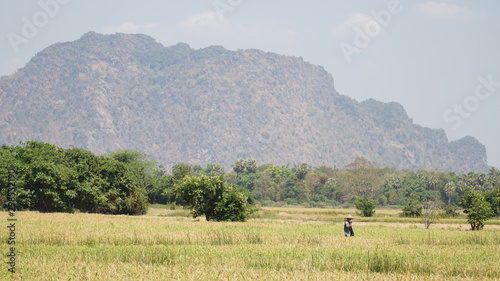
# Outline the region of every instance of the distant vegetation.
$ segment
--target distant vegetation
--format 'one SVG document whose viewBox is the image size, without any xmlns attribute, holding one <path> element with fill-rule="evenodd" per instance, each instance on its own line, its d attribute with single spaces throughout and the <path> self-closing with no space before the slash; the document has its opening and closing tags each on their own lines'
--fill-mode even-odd
<svg viewBox="0 0 500 281">
<path fill-rule="evenodd" d="M 208 164 L 205 168 L 182 163 L 174 165 L 170 173 L 142 152 L 130 150 L 120 150 L 101 156 L 97 156 L 86 150 L 79 148 L 64 149 L 48 143 L 29 141 L 17 146 L 2 146 L 0 150 L 0 169 L 2 176 L 12 167 L 17 170 L 18 208 L 52 212 L 92 212 L 116 214 L 145 214 L 149 204 L 191 204 L 179 189 L 179 185 L 187 185 L 186 176 L 194 183 L 204 176 L 211 178 L 223 177 L 224 185 L 231 186 L 251 204 L 256 202 L 262 206 L 275 206 L 298 205 L 309 207 L 350 207 L 356 204 L 366 217 L 373 214 L 375 206 L 403 208 L 402 216 L 421 216 L 423 203 L 430 202 L 452 214 L 458 206 L 465 208 L 469 214 L 479 214 L 484 217 L 500 215 L 500 171 L 492 167 L 488 174 L 471 172 L 459 175 L 451 172 L 398 170 L 394 168 L 382 167 L 363 158 L 357 158 L 343 169 L 324 166 L 312 167 L 306 163 L 292 167 L 269 164 L 258 165 L 254 159 L 241 159 L 234 161 L 232 172 L 226 172 L 222 166 L 217 164 Z M 0 203 L 6 204 L 7 176 L 0 178 Z M 207 214 L 207 209 L 195 212 L 196 215 Z M 483 209 L 469 207 L 479 205 L 473 202 L 480 202 Z M 220 220 L 234 220 L 230 218 L 220 216 Z M 482 221 L 478 221 L 477 227 L 482 228 Z M 232 200 L 241 196 L 233 194 Z M 224 193 L 231 191 L 223 188 Z"/>
</svg>

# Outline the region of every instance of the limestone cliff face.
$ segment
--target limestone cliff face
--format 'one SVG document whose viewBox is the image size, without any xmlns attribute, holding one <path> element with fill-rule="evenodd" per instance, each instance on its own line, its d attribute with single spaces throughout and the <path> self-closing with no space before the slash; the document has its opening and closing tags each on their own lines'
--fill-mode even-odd
<svg viewBox="0 0 500 281">
<path fill-rule="evenodd" d="M 64 147 L 75 146 L 89 149 L 95 153 L 104 153 L 118 149 L 135 149 L 147 152 L 156 160 L 167 167 L 180 162 L 195 164 L 218 163 L 228 168 L 237 158 L 255 158 L 259 163 L 290 164 L 305 162 L 315 166 L 323 165 L 343 167 L 356 157 L 361 156 L 385 166 L 409 169 L 430 169 L 449 170 L 461 173 L 469 171 L 487 171 L 486 148 L 471 136 L 455 142 L 449 142 L 443 130 L 433 130 L 413 124 L 400 104 L 368 100 L 361 103 L 335 92 L 333 77 L 320 66 L 311 65 L 299 58 L 252 50 L 229 51 L 218 46 L 195 50 L 182 43 L 166 48 L 149 36 L 124 34 L 104 35 L 91 32 L 76 41 L 56 44 L 40 52 L 23 68 L 13 75 L 0 78 L 0 143 L 12 145 L 30 139 L 54 143 Z"/>
</svg>

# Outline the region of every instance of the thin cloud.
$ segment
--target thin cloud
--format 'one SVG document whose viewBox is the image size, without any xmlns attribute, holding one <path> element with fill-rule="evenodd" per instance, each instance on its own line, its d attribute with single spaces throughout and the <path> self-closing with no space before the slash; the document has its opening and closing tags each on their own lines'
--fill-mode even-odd
<svg viewBox="0 0 500 281">
<path fill-rule="evenodd" d="M 106 34 L 123 33 L 133 33 L 131 34 L 140 33 L 148 33 L 158 25 L 154 24 L 138 25 L 131 22 L 127 22 L 120 25 L 116 26 L 107 27 L 100 31 L 100 33 Z"/>
<path fill-rule="evenodd" d="M 374 24 L 378 25 L 381 30 L 383 29 L 377 21 L 371 15 L 360 13 L 355 13 L 350 15 L 350 16 L 347 20 L 336 25 L 333 29 L 333 33 L 338 36 L 346 36 L 351 34 L 354 32 L 355 28 L 359 28 L 360 30 L 364 30 L 368 23 Z"/>
<path fill-rule="evenodd" d="M 278 45 L 289 49 L 296 45 L 298 41 L 298 36 L 295 30 L 280 26 L 275 23 L 258 22 L 242 24 L 236 24 L 225 17 L 221 17 L 214 11 L 204 11 L 204 12 L 193 14 L 173 25 L 150 24 L 146 25 L 139 25 L 129 22 L 116 26 L 112 26 L 98 32 L 110 35 L 117 32 L 124 33 L 143 33 L 151 36 L 161 43 L 167 46 L 173 45 L 182 42 L 187 43 L 194 48 L 200 48 L 212 45 L 221 45 L 229 49 L 241 49 L 254 48 L 278 52 L 280 48 L 274 48 Z"/>
<path fill-rule="evenodd" d="M 212 11 L 206 11 L 201 13 L 200 13 L 189 16 L 185 21 L 179 23 L 178 26 L 183 29 L 196 30 L 205 30 L 218 31 L 228 29 L 229 23 L 225 18 L 221 18 L 216 12 Z"/>
<path fill-rule="evenodd" d="M 272 24 L 260 22 L 254 23 L 236 24 L 225 17 L 220 17 L 220 15 L 214 11 L 206 11 L 201 13 L 195 14 L 180 22 L 173 27 L 173 34 L 176 34 L 175 38 L 200 45 L 196 43 L 202 41 L 211 45 L 222 45 L 226 47 L 235 49 L 240 48 L 256 48 L 269 49 L 269 42 L 273 42 L 277 44 L 294 44 L 297 39 L 297 35 L 294 30 L 281 27 L 272 22 Z"/>
<path fill-rule="evenodd" d="M 464 7 L 455 4 L 451 4 L 439 2 L 428 1 L 424 3 L 420 3 L 415 6 L 415 9 L 418 14 L 429 17 L 434 18 L 445 20 L 465 20 L 470 19 L 474 17 L 474 13 L 470 10 Z"/>
</svg>

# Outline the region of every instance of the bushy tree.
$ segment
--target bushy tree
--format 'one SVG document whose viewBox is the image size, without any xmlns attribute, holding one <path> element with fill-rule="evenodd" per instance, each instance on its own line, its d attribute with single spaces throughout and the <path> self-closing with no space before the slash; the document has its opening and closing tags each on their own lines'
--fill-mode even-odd
<svg viewBox="0 0 500 281">
<path fill-rule="evenodd" d="M 357 209 L 361 211 L 361 215 L 365 217 L 371 217 L 375 213 L 376 201 L 368 198 L 366 197 L 362 197 L 364 198 L 357 198 L 355 202 L 355 205 Z"/>
<path fill-rule="evenodd" d="M 248 202 L 248 196 L 233 186 L 227 184 L 222 176 L 208 176 L 202 175 L 198 177 L 190 176 L 185 177 L 180 183 L 176 185 L 175 189 L 182 204 L 191 209 L 194 218 L 205 214 L 207 221 L 213 220 L 220 221 L 245 221 L 247 217 L 252 210 L 252 208 Z"/>
<path fill-rule="evenodd" d="M 401 212 L 400 216 L 405 217 L 420 217 L 422 213 L 422 206 L 419 202 L 418 198 L 419 198 L 418 194 L 414 193 L 410 195 L 410 197 L 406 206 L 402 209 L 402 214 Z"/>
<path fill-rule="evenodd" d="M 484 227 L 484 223 L 493 213 L 490 207 L 490 205 L 485 199 L 483 195 L 474 188 L 472 188 L 466 192 L 459 203 L 464 209 L 464 213 L 467 213 L 468 222 L 471 226 L 471 230 L 480 230 Z"/>
<path fill-rule="evenodd" d="M 246 221 L 249 214 L 253 209 L 250 202 L 254 202 L 253 198 L 249 192 L 249 191 L 243 188 L 238 188 L 238 186 L 227 185 L 223 192 L 222 196 L 221 201 L 217 202 L 216 205 L 214 215 L 214 220 L 219 221 Z"/>
</svg>

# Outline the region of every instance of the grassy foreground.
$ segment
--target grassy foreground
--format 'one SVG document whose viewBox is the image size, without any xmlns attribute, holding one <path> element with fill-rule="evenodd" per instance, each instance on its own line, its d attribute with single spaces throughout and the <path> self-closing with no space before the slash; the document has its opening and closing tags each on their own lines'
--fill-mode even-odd
<svg viewBox="0 0 500 281">
<path fill-rule="evenodd" d="M 3 260 L 0 280 L 423 280 L 471 280 L 500 279 L 500 228 L 498 219 L 490 220 L 483 231 L 475 232 L 469 231 L 464 217 L 443 220 L 426 231 L 418 219 L 400 219 L 395 211 L 377 210 L 376 216 L 370 219 L 356 218 L 354 225 L 355 237 L 343 238 L 342 218 L 348 213 L 356 214 L 354 210 L 311 209 L 297 208 L 264 208 L 246 223 L 227 223 L 196 221 L 190 218 L 187 211 L 152 207 L 148 215 L 139 217 L 90 214 L 75 214 L 24 212 L 17 213 L 16 234 L 16 274 L 11 274 L 6 263 L 10 245 L 6 243 L 9 234 L 5 226 L 0 234 L 4 237 L 2 245 Z M 4 223 L 7 227 L 7 213 L 3 212 Z"/>
</svg>

